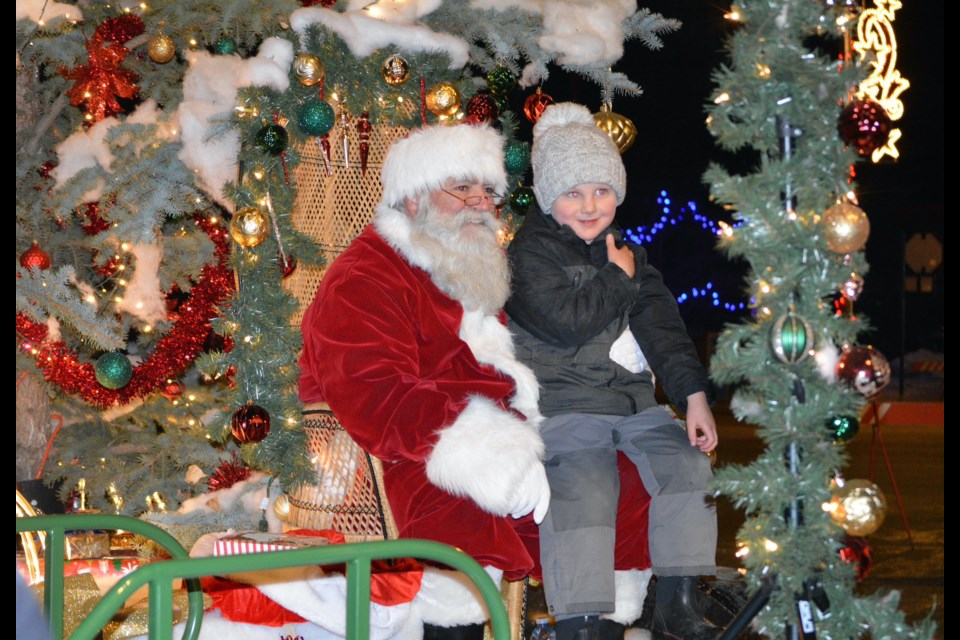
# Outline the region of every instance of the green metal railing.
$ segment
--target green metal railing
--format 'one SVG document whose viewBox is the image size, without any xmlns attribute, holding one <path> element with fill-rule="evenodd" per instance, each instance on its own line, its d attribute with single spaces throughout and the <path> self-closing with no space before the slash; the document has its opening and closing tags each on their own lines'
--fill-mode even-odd
<svg viewBox="0 0 960 640">
<path fill-rule="evenodd" d="M 132 594 L 143 585 L 148 585 L 149 621 L 149 640 L 168 640 L 172 638 L 173 616 L 173 580 L 183 578 L 188 590 L 189 611 L 183 639 L 196 640 L 202 621 L 203 600 L 198 577 L 310 565 L 346 564 L 347 593 L 346 639 L 365 640 L 369 637 L 369 609 L 371 585 L 371 561 L 378 559 L 415 558 L 442 563 L 462 572 L 476 585 L 490 613 L 491 629 L 496 640 L 508 640 L 510 636 L 508 616 L 496 585 L 480 565 L 464 552 L 444 544 L 425 540 L 391 540 L 333 545 L 304 549 L 218 557 L 191 558 L 179 543 L 165 531 L 147 522 L 127 516 L 103 514 L 70 514 L 17 518 L 17 532 L 46 531 L 44 605 L 51 631 L 51 640 L 61 640 L 63 629 L 64 549 L 66 532 L 92 529 L 130 531 L 153 539 L 166 549 L 174 559 L 143 565 L 117 582 L 70 636 L 71 640 L 93 640 Z"/>
</svg>

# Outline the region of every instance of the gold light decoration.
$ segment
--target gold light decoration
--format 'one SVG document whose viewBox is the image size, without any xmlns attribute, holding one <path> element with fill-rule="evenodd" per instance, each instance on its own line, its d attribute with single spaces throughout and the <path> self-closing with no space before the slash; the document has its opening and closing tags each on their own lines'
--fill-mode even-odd
<svg viewBox="0 0 960 640">
<path fill-rule="evenodd" d="M 425 99 L 427 108 L 435 115 L 439 117 L 450 117 L 457 113 L 461 105 L 461 97 L 455 86 L 446 82 L 440 82 L 431 86 L 426 92 Z"/>
<path fill-rule="evenodd" d="M 867 536 L 877 531 L 884 521 L 887 509 L 885 496 L 877 485 L 865 479 L 852 479 L 847 481 L 837 489 L 831 501 L 825 508 L 830 513 L 831 517 L 849 536 Z"/>
<path fill-rule="evenodd" d="M 254 207 L 245 207 L 235 213 L 230 224 L 230 233 L 235 242 L 246 248 L 254 248 L 263 242 L 269 234 L 270 228 L 269 217 L 262 211 Z"/>
<path fill-rule="evenodd" d="M 409 79 L 410 73 L 409 63 L 400 55 L 395 54 L 386 58 L 383 62 L 381 68 L 381 74 L 385 82 L 392 86 L 398 86 L 403 84 Z"/>
<path fill-rule="evenodd" d="M 305 86 L 313 86 L 323 79 L 325 72 L 325 67 L 321 59 L 314 55 L 307 53 L 300 53 L 295 58 L 293 64 L 294 73 L 298 81 Z"/>
<path fill-rule="evenodd" d="M 274 512 L 278 519 L 282 522 L 287 522 L 290 517 L 290 505 L 289 498 L 285 493 L 276 499 L 273 506 Z"/>
<path fill-rule="evenodd" d="M 633 122 L 628 118 L 612 111 L 612 106 L 608 103 L 604 103 L 599 112 L 592 115 L 597 126 L 611 137 L 617 146 L 620 153 L 622 154 L 630 148 L 635 140 L 637 130 Z"/>
<path fill-rule="evenodd" d="M 155 62 L 159 64 L 164 64 L 172 60 L 176 53 L 176 47 L 174 41 L 168 36 L 161 34 L 151 39 L 148 43 L 148 56 Z"/>
<path fill-rule="evenodd" d="M 821 223 L 826 241 L 830 250 L 839 254 L 849 254 L 860 250 L 864 247 L 870 232 L 870 223 L 864 211 L 852 203 L 844 201 L 836 204 L 827 209 L 822 216 Z"/>
<path fill-rule="evenodd" d="M 870 59 L 869 64 L 872 70 L 869 76 L 859 84 L 856 97 L 862 99 L 869 99 L 881 105 L 892 122 L 902 118 L 904 108 L 900 96 L 910 85 L 909 81 L 902 77 L 896 66 L 898 50 L 893 24 L 895 12 L 902 7 L 900 0 L 874 0 L 875 8 L 865 9 L 861 14 L 857 23 L 857 36 L 852 46 L 857 53 L 861 62 L 866 59 Z M 895 145 L 901 137 L 901 131 L 897 128 L 891 128 L 887 143 L 871 152 L 871 160 L 878 163 L 886 154 L 893 158 L 899 158 L 899 152 Z"/>
</svg>

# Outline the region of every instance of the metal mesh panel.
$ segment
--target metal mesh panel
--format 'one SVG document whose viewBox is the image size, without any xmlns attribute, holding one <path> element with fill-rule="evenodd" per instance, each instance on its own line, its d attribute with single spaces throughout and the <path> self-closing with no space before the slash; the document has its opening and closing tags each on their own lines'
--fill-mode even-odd
<svg viewBox="0 0 960 640">
<path fill-rule="evenodd" d="M 315 138 L 300 148 L 301 160 L 296 169 L 296 182 L 299 187 L 293 210 L 293 225 L 301 232 L 312 237 L 322 246 L 327 266 L 319 267 L 299 266 L 283 283 L 284 288 L 299 301 L 298 310 L 291 319 L 294 326 L 299 326 L 304 313 L 312 300 L 327 268 L 371 220 L 382 193 L 380 170 L 387 150 L 395 140 L 405 135 L 408 130 L 402 127 L 374 126 L 370 134 L 367 167 L 365 172 L 361 170 L 360 146 L 354 126 L 349 129 L 347 158 L 339 138 L 339 128 L 335 127 L 329 136 L 331 161 L 329 174 L 324 163 L 319 138 Z"/>
<path fill-rule="evenodd" d="M 367 454 L 353 441 L 331 411 L 314 409 L 305 412 L 304 428 L 307 435 L 308 449 L 317 479 L 317 483 L 297 486 L 289 496 L 290 510 L 289 523 L 296 528 L 331 529 L 341 532 L 350 541 L 373 539 L 396 538 L 396 529 L 389 507 L 382 497 L 380 479 L 382 472 L 378 461 Z"/>
</svg>

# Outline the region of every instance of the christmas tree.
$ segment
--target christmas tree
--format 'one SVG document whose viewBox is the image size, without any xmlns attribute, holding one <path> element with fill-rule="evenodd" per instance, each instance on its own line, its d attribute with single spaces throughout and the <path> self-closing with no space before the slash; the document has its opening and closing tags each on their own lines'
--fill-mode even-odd
<svg viewBox="0 0 960 640">
<path fill-rule="evenodd" d="M 889 382 L 889 368 L 881 353 L 856 342 L 866 320 L 848 312 L 868 273 L 862 250 L 870 230 L 867 215 L 857 205 L 852 166 L 884 145 L 889 126 L 882 109 L 863 96 L 865 70 L 876 61 L 851 55 L 848 41 L 858 21 L 859 4 L 786 0 L 778 3 L 745 1 L 730 10 L 738 25 L 729 40 L 729 60 L 713 74 L 717 87 L 707 122 L 720 147 L 753 161 L 748 172 L 734 173 L 713 165 L 704 176 L 714 198 L 732 210 L 736 223 L 725 228 L 720 244 L 728 255 L 747 261 L 751 320 L 725 328 L 711 362 L 711 374 L 718 383 L 736 386 L 731 404 L 738 418 L 754 424 L 767 445 L 764 454 L 747 466 L 729 465 L 717 471 L 714 488 L 747 512 L 738 538 L 753 600 L 762 604 L 752 624 L 766 637 L 809 638 L 931 638 L 935 630 L 930 618 L 914 627 L 905 623 L 896 592 L 861 597 L 854 594 L 854 568 L 840 559 L 844 532 L 865 535 L 878 518 L 877 512 L 860 514 L 861 522 L 837 510 L 845 491 L 841 472 L 846 463 L 843 443 L 854 434 L 861 405 Z M 862 115 L 865 106 L 875 115 Z"/>
<path fill-rule="evenodd" d="M 378 133 L 438 122 L 493 122 L 505 133 L 507 168 L 516 187 L 504 212 L 509 227 L 533 200 L 522 182 L 529 160 L 528 143 L 516 137 L 519 115 L 510 109 L 510 97 L 526 92 L 525 117 L 536 118 L 551 98 L 537 89 L 557 69 L 582 76 L 597 85 L 599 123 L 628 146 L 636 129 L 611 109 L 614 96 L 638 96 L 641 87 L 615 68 L 627 40 L 637 39 L 655 50 L 679 22 L 621 3 L 549 3 L 261 1 L 120 3 L 17 1 L 17 339 L 18 403 L 33 409 L 18 436 L 18 480 L 39 476 L 59 483 L 64 498 L 83 480 L 86 506 L 128 513 L 174 509 L 186 499 L 260 471 L 283 490 L 317 480 L 307 450 L 297 395 L 300 299 L 291 283 L 301 273 L 318 273 L 336 251 L 294 223 L 306 197 L 325 199 L 341 175 L 364 176 Z M 334 211 L 335 225 L 353 213 Z M 371 214 L 376 197 L 362 204 Z"/>
</svg>

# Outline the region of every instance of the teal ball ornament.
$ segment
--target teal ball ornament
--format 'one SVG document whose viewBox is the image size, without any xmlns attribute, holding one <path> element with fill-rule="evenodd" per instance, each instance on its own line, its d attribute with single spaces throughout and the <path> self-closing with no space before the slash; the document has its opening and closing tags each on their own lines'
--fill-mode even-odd
<svg viewBox="0 0 960 640">
<path fill-rule="evenodd" d="M 119 352 L 108 352 L 99 357 L 95 363 L 94 368 L 95 376 L 98 382 L 104 387 L 110 389 L 118 389 L 123 387 L 129 383 L 132 378 L 133 372 L 133 367 L 127 356 Z"/>
<path fill-rule="evenodd" d="M 814 334 L 811 326 L 807 320 L 793 312 L 789 312 L 777 319 L 773 327 L 771 335 L 771 346 L 778 359 L 785 363 L 795 363 L 800 362 L 807 358 L 813 346 Z"/>
<path fill-rule="evenodd" d="M 512 192 L 509 198 L 511 209 L 519 215 L 525 215 L 535 200 L 535 196 L 532 190 L 528 187 L 521 186 Z"/>
<path fill-rule="evenodd" d="M 307 135 L 314 136 L 324 136 L 331 130 L 336 120 L 336 115 L 332 106 L 320 99 L 311 99 L 301 105 L 298 110 L 296 120 L 300 131 Z"/>
<path fill-rule="evenodd" d="M 859 430 L 859 420 L 853 416 L 837 416 L 827 421 L 827 427 L 834 443 L 839 444 L 848 442 L 856 436 Z"/>
<path fill-rule="evenodd" d="M 232 55 L 238 52 L 238 45 L 234 39 L 226 35 L 222 35 L 213 43 L 213 52 L 218 55 Z"/>
<path fill-rule="evenodd" d="M 490 92 L 496 96 L 505 96 L 511 92 L 517 84 L 517 80 L 513 73 L 507 68 L 502 66 L 498 66 L 487 75 L 487 81 Z"/>
<path fill-rule="evenodd" d="M 284 127 L 278 124 L 269 124 L 261 128 L 256 134 L 255 141 L 256 146 L 261 150 L 272 155 L 278 155 L 284 151 L 288 144 L 288 134 Z"/>
<path fill-rule="evenodd" d="M 529 165 L 530 159 L 530 152 L 529 145 L 524 142 L 514 142 L 506 145 L 505 152 L 505 167 L 508 173 L 515 175 L 524 173 Z"/>
</svg>

